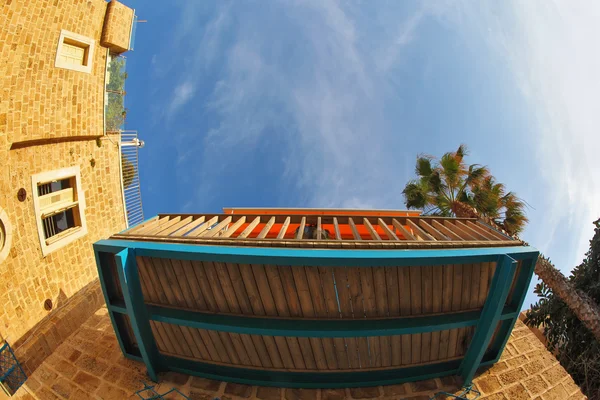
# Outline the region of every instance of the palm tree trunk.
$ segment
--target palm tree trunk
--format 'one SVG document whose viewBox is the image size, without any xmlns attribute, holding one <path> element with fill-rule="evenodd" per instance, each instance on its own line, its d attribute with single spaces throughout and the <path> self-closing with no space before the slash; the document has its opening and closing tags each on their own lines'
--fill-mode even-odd
<svg viewBox="0 0 600 400">
<path fill-rule="evenodd" d="M 594 335 L 599 342 L 600 340 L 600 309 L 591 298 L 581 291 L 577 290 L 559 270 L 546 258 L 541 253 L 535 267 L 535 272 L 538 276 L 569 308 L 577 317 Z"/>
<path fill-rule="evenodd" d="M 591 298 L 581 291 L 577 290 L 571 283 L 544 255 L 540 254 L 535 267 L 535 272 L 538 276 L 569 308 L 576 316 L 594 335 L 599 342 L 600 340 L 600 308 Z M 493 220 L 479 216 L 477 212 L 470 206 L 456 201 L 452 208 L 457 217 L 481 218 L 488 224 L 493 226 L 501 231 L 504 231 Z"/>
</svg>

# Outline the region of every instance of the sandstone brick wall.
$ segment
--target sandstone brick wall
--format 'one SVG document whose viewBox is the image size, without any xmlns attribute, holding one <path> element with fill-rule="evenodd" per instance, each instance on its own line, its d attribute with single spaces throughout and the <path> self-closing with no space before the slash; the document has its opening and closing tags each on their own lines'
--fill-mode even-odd
<svg viewBox="0 0 600 400">
<path fill-rule="evenodd" d="M 103 93 L 106 58 L 106 49 L 99 45 L 107 3 L 103 0 L 75 0 L 61 1 L 39 0 L 5 0 L 0 3 L 0 99 L 0 147 L 3 149 L 15 142 L 70 136 L 95 136 L 103 134 Z M 91 74 L 54 67 L 61 28 L 96 40 Z"/>
<path fill-rule="evenodd" d="M 106 309 L 101 308 L 58 348 L 29 379 L 14 398 L 22 400 L 66 398 L 73 399 L 132 399 L 135 391 L 143 388 L 142 381 L 149 382 L 143 364 L 122 357 Z M 519 321 L 509 341 L 506 351 L 498 364 L 486 371 L 480 373 L 475 380 L 475 387 L 483 393 L 480 399 L 499 400 L 533 399 L 542 400 L 579 400 L 585 397 L 566 372 L 525 325 Z M 267 400 L 364 400 L 368 399 L 389 400 L 427 400 L 439 392 L 461 393 L 458 380 L 452 377 L 439 378 L 391 386 L 347 389 L 296 389 L 252 386 L 216 381 L 174 373 L 160 374 L 156 389 L 160 393 L 164 393 L 174 387 L 193 400 L 240 400 L 244 399 Z M 451 398 L 439 394 L 436 399 Z M 468 398 L 476 397 L 472 393 Z"/>
<path fill-rule="evenodd" d="M 127 7 L 115 0 L 112 0 L 108 5 L 101 41 L 102 45 L 117 53 L 121 53 L 129 50 L 130 40 L 130 35 L 132 26 L 133 10 Z"/>
<path fill-rule="evenodd" d="M 17 353 L 26 366 L 38 364 L 58 346 L 76 327 L 103 303 L 99 290 L 87 286 L 98 278 L 91 244 L 125 228 L 125 220 L 119 173 L 119 148 L 104 136 L 98 144 L 94 138 L 103 136 L 104 82 L 107 49 L 99 45 L 107 4 L 104 0 L 75 0 L 61 1 L 39 0 L 6 0 L 0 3 L 0 136 L 0 207 L 5 211 L 12 226 L 12 245 L 6 259 L 0 263 L 0 335 L 16 346 Z M 81 171 L 81 183 L 86 202 L 85 215 L 89 231 L 85 236 L 46 256 L 42 256 L 31 191 L 31 176 L 35 174 L 78 165 Z M 96 40 L 91 74 L 54 67 L 61 28 Z M 65 309 L 51 313 L 44 309 L 44 300 L 51 299 L 55 311 L 78 292 L 84 297 L 71 302 Z M 19 201 L 16 194 L 22 187 L 28 192 L 25 201 Z"/>
<path fill-rule="evenodd" d="M 101 148 L 94 140 L 70 142 L 39 146 L 31 146 L 16 150 L 3 150 L 2 155 L 6 164 L 0 170 L 0 205 L 7 213 L 13 228 L 13 241 L 8 257 L 0 265 L 0 303 L 4 305 L 0 311 L 0 334 L 14 343 L 33 326 L 48 314 L 43 305 L 45 299 L 51 299 L 55 305 L 61 303 L 98 277 L 91 244 L 125 228 L 125 221 L 119 174 L 119 149 L 108 140 L 101 140 Z M 41 251 L 31 192 L 31 176 L 39 172 L 80 165 L 82 186 L 86 203 L 85 215 L 88 227 L 88 234 L 43 258 Z M 25 188 L 28 194 L 24 203 L 17 200 L 17 193 L 20 188 Z M 91 159 L 95 159 L 95 167 L 91 165 Z"/>
</svg>

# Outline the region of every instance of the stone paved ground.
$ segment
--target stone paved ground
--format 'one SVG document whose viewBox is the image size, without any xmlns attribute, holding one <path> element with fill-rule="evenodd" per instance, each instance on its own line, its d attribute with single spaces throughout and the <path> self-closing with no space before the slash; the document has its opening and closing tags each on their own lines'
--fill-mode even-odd
<svg viewBox="0 0 600 400">
<path fill-rule="evenodd" d="M 91 399 L 113 400 L 140 399 L 132 394 L 143 387 L 142 381 L 149 382 L 143 364 L 124 358 L 121 354 L 105 307 L 102 307 L 57 349 L 31 376 L 14 398 L 22 400 Z M 585 399 L 570 377 L 529 329 L 519 321 L 513 333 L 501 360 L 492 368 L 481 373 L 474 381 L 486 400 L 538 399 L 545 400 Z M 316 390 L 259 387 L 215 381 L 173 373 L 161 374 L 157 389 L 160 394 L 176 386 L 193 400 L 232 400 L 249 399 L 272 400 L 292 400 L 395 399 L 426 400 L 441 390 L 456 391 L 457 385 L 453 378 L 436 379 L 401 385 L 368 388 Z M 166 398 L 177 399 L 182 397 L 172 396 Z"/>
</svg>

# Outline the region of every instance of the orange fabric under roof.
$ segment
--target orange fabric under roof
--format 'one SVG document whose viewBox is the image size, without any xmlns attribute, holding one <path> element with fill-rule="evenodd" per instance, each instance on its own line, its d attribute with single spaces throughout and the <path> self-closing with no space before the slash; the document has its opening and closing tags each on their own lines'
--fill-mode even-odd
<svg viewBox="0 0 600 400">
<path fill-rule="evenodd" d="M 350 209 L 338 209 L 316 208 L 223 208 L 223 212 L 227 214 L 265 215 L 324 215 L 333 216 L 346 215 L 369 216 L 395 217 L 416 216 L 422 215 L 420 210 L 372 210 Z"/>
</svg>

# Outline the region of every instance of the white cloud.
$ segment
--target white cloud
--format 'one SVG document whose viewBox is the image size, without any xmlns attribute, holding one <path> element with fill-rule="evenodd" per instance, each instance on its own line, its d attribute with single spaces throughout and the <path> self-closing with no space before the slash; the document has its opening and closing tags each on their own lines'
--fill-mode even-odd
<svg viewBox="0 0 600 400">
<path fill-rule="evenodd" d="M 173 116 L 177 111 L 191 100 L 193 96 L 195 91 L 195 87 L 193 83 L 188 81 L 180 84 L 174 89 L 170 102 L 167 108 L 167 117 L 169 118 Z"/>
</svg>

